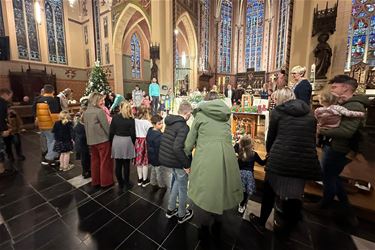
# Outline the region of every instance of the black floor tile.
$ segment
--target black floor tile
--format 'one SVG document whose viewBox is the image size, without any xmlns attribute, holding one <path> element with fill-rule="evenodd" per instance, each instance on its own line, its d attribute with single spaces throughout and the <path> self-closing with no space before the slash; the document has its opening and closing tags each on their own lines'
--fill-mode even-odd
<svg viewBox="0 0 375 250">
<path fill-rule="evenodd" d="M 156 211 L 157 207 L 154 205 L 142 199 L 140 199 L 131 206 L 118 215 L 130 224 L 135 227 L 137 227 L 143 223 L 152 213 Z"/>
<path fill-rule="evenodd" d="M 165 208 L 163 209 L 167 209 L 168 205 L 169 195 L 170 189 L 169 189 L 165 191 L 161 190 L 153 191 L 151 185 L 146 186 L 148 187 L 142 188 L 144 187 L 134 186 L 134 187 L 131 191 L 141 196 L 148 201 L 159 206 Z"/>
<path fill-rule="evenodd" d="M 159 209 L 139 228 L 139 230 L 159 244 L 161 244 L 164 240 L 171 232 L 173 229 L 177 224 L 177 220 L 175 219 L 170 219 L 166 218 L 165 214 L 165 210 Z"/>
<path fill-rule="evenodd" d="M 9 241 L 6 242 L 2 244 L 0 244 L 0 249 L 3 250 L 12 250 L 14 249 L 12 243 Z"/>
<path fill-rule="evenodd" d="M 118 198 L 125 193 L 119 194 L 118 190 L 119 191 L 117 186 L 115 186 L 111 188 L 102 192 L 97 196 L 96 195 L 95 200 L 102 204 L 102 205 L 106 205 L 111 202 Z"/>
<path fill-rule="evenodd" d="M 47 202 L 38 194 L 33 194 L 8 205 L 1 208 L 0 211 L 2 215 L 5 220 L 9 220 L 15 216 L 25 212 L 45 202 Z"/>
<path fill-rule="evenodd" d="M 344 233 L 336 230 L 320 226 L 320 225 L 312 223 L 308 225 L 311 233 L 313 248 L 317 250 L 332 249 L 343 249 L 347 250 L 356 249 L 356 247 L 350 235 Z"/>
<path fill-rule="evenodd" d="M 63 194 L 65 195 L 60 196 L 57 198 L 50 201 L 51 204 L 58 210 L 60 214 L 64 214 L 69 211 L 73 209 L 78 207 L 81 203 L 85 202 L 89 199 L 87 195 L 80 190 L 78 189 L 74 189 L 73 191 Z"/>
<path fill-rule="evenodd" d="M 39 192 L 63 182 L 64 182 L 64 179 L 60 177 L 55 174 L 47 176 L 46 176 L 37 180 L 31 184 L 35 189 L 39 191 Z"/>
<path fill-rule="evenodd" d="M 175 228 L 171 234 L 165 241 L 162 246 L 167 249 L 169 250 L 173 250 L 177 249 L 182 250 L 187 250 L 194 249 L 197 247 L 198 243 L 198 230 L 196 227 L 189 223 L 186 223 L 179 225 Z"/>
<path fill-rule="evenodd" d="M 102 207 L 102 206 L 96 202 L 92 200 L 89 200 L 89 201 L 81 205 L 77 208 L 72 210 L 65 214 L 62 218 L 65 223 L 71 226 L 75 226 L 77 227 L 80 221 L 82 221 L 86 219 L 96 212 L 103 208 Z"/>
<path fill-rule="evenodd" d="M 0 227 L 0 245 L 5 243 L 6 242 L 10 240 L 10 236 L 9 233 L 6 228 L 4 224 L 1 224 Z"/>
<path fill-rule="evenodd" d="M 72 246 L 80 244 L 80 240 L 72 235 L 64 224 L 60 219 L 56 219 L 50 223 L 39 230 L 34 232 L 26 237 L 19 241 L 14 245 L 15 249 L 21 249 L 19 250 L 30 249 L 38 249 L 47 246 L 53 242 L 59 243 L 61 245 L 68 245 Z M 74 249 L 72 248 L 64 248 L 67 249 Z"/>
<path fill-rule="evenodd" d="M 22 234 L 28 233 L 38 229 L 40 225 L 49 220 L 52 220 L 57 217 L 56 211 L 48 204 L 44 204 L 31 210 L 7 222 L 10 231 L 13 238 L 20 236 Z"/>
<path fill-rule="evenodd" d="M 18 186 L 17 184 L 9 183 L 7 188 L 0 191 L 1 194 L 5 194 L 0 198 L 0 206 L 5 206 L 9 204 L 10 203 L 14 202 L 23 198 L 37 193 L 31 188 L 31 187 L 23 185 L 24 186 Z"/>
<path fill-rule="evenodd" d="M 50 200 L 55 199 L 55 198 L 71 191 L 74 189 L 75 189 L 71 184 L 65 181 L 64 181 L 45 190 L 41 191 L 42 196 L 48 200 Z"/>
<path fill-rule="evenodd" d="M 76 164 L 75 163 L 75 167 L 72 169 L 68 171 L 64 172 L 59 172 L 58 175 L 59 175 L 65 179 L 68 180 L 73 178 L 82 174 L 82 168 Z"/>
<path fill-rule="evenodd" d="M 140 233 L 136 231 L 124 242 L 116 249 L 125 250 L 138 250 L 142 249 L 146 250 L 158 249 L 159 247 L 156 243 L 146 237 Z"/>
<path fill-rule="evenodd" d="M 68 224 L 69 227 L 74 234 L 78 236 L 81 240 L 85 240 L 99 229 L 107 223 L 114 218 L 114 215 L 105 209 L 103 208 L 93 214 L 89 217 L 83 220 L 79 219 Z"/>
<path fill-rule="evenodd" d="M 135 195 L 130 192 L 127 192 L 125 193 L 105 206 L 114 213 L 118 215 L 119 214 L 124 210 L 130 206 L 135 202 L 140 199 L 139 197 Z"/>
<path fill-rule="evenodd" d="M 122 243 L 135 229 L 120 219 L 119 218 L 115 218 L 107 224 L 96 232 L 90 238 L 85 241 L 85 244 L 91 249 L 114 249 Z"/>
<path fill-rule="evenodd" d="M 93 197 L 95 197 L 99 195 L 103 192 L 103 189 L 99 187 L 94 187 L 90 184 L 92 183 L 88 183 L 84 185 L 79 188 L 79 189 Z"/>
</svg>

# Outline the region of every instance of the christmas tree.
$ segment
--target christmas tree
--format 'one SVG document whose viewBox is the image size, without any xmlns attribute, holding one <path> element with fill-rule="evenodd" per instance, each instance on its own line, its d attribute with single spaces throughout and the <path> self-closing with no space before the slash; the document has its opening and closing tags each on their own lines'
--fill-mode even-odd
<svg viewBox="0 0 375 250">
<path fill-rule="evenodd" d="M 107 94 L 111 92 L 111 88 L 108 83 L 106 75 L 103 70 L 103 69 L 100 65 L 100 61 L 96 61 L 98 62 L 95 62 L 95 66 L 92 71 L 88 82 L 86 88 L 84 95 L 84 96 L 88 96 L 93 92 L 95 92 Z"/>
</svg>

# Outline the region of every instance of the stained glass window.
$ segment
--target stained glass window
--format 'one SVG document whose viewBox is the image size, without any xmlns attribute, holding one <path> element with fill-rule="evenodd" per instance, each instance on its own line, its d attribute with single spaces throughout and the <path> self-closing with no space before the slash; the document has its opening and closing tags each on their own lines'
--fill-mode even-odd
<svg viewBox="0 0 375 250">
<path fill-rule="evenodd" d="M 14 17 L 15 21 L 16 33 L 18 54 L 20 59 L 40 60 L 39 44 L 38 37 L 37 28 L 34 16 L 34 7 L 33 0 L 13 0 Z"/>
<path fill-rule="evenodd" d="M 231 50 L 232 28 L 232 0 L 222 0 L 221 13 L 220 32 L 218 36 L 219 49 L 218 62 L 218 72 L 223 72 L 230 73 L 231 69 Z"/>
<path fill-rule="evenodd" d="M 371 0 L 352 0 L 352 15 L 348 34 L 348 54 L 346 66 L 346 69 L 350 69 L 350 66 L 357 63 L 362 61 L 372 66 L 375 66 L 375 2 Z"/>
<path fill-rule="evenodd" d="M 264 0 L 247 0 L 246 19 L 246 41 L 245 56 L 246 64 L 247 68 L 255 68 L 256 72 L 262 69 L 261 63 L 262 61 L 262 47 L 263 43 L 264 23 Z"/>
<path fill-rule="evenodd" d="M 201 49 L 202 61 L 201 61 L 203 69 L 207 70 L 208 69 L 209 49 L 209 38 L 210 18 L 210 4 L 209 6 L 210 1 L 208 0 L 204 0 L 202 5 L 201 6 L 201 19 L 200 17 L 201 22 L 200 33 L 200 45 Z"/>
<path fill-rule="evenodd" d="M 4 24 L 3 21 L 2 9 L 1 2 L 0 3 L 0 36 L 5 36 Z"/>
<path fill-rule="evenodd" d="M 282 67 L 285 63 L 287 46 L 288 25 L 289 19 L 289 15 L 290 7 L 289 9 L 290 1 L 291 0 L 280 0 L 279 3 L 279 8 L 277 8 L 281 11 L 279 12 L 278 25 L 277 44 L 276 53 L 276 68 L 278 69 Z"/>
<path fill-rule="evenodd" d="M 135 33 L 134 33 L 131 38 L 131 54 L 132 72 L 132 77 L 135 78 L 139 79 L 141 77 L 140 62 L 141 53 L 140 49 L 140 43 L 138 38 Z"/>
<path fill-rule="evenodd" d="M 47 34 L 48 47 L 49 55 L 49 62 L 54 63 L 65 64 L 67 63 L 66 59 L 65 38 L 64 20 L 63 13 L 63 0 L 46 0 L 45 5 L 46 20 Z"/>
<path fill-rule="evenodd" d="M 93 0 L 94 26 L 95 42 L 96 56 L 96 60 L 101 61 L 101 48 L 100 29 L 100 5 L 99 0 Z"/>
</svg>

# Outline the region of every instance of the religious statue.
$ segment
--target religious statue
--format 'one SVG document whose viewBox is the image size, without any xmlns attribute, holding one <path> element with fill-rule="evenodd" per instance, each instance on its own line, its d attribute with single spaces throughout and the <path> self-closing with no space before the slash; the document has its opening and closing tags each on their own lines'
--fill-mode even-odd
<svg viewBox="0 0 375 250">
<path fill-rule="evenodd" d="M 317 46 L 314 50 L 314 55 L 316 59 L 315 58 L 316 69 L 315 73 L 316 79 L 324 79 L 326 78 L 326 74 L 331 64 L 332 50 L 327 42 L 330 36 L 326 33 L 322 33 L 324 34 L 319 35 L 318 40 L 319 42 Z"/>
<path fill-rule="evenodd" d="M 156 60 L 154 59 L 150 59 L 152 60 L 151 75 L 151 79 L 155 78 L 158 79 L 158 67 L 156 63 Z"/>
</svg>

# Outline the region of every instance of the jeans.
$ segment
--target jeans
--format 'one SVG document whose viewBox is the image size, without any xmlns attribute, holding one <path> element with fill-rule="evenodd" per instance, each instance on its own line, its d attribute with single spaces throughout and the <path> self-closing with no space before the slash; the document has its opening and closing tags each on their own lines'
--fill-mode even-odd
<svg viewBox="0 0 375 250">
<path fill-rule="evenodd" d="M 321 164 L 323 169 L 323 198 L 320 205 L 324 206 L 328 205 L 333 201 L 336 194 L 338 198 L 343 204 L 343 205 L 348 206 L 349 204 L 348 198 L 346 192 L 343 187 L 341 181 L 340 174 L 344 168 L 350 161 L 346 156 L 346 153 L 338 152 L 333 150 L 330 146 L 327 145 L 323 147 L 323 152 L 324 152 Z"/>
<path fill-rule="evenodd" d="M 53 151 L 54 143 L 55 143 L 54 134 L 50 131 L 52 130 L 44 130 L 46 131 L 41 131 L 41 134 L 46 138 L 47 144 L 47 151 L 48 149 L 46 156 L 45 154 L 45 159 L 49 160 L 53 160 L 58 157 L 59 154 L 58 153 Z"/>
<path fill-rule="evenodd" d="M 156 115 L 158 111 L 159 105 L 159 96 L 152 96 L 152 115 Z"/>
<path fill-rule="evenodd" d="M 180 169 L 174 168 L 172 170 L 172 175 L 171 188 L 169 201 L 168 206 L 168 210 L 172 211 L 172 210 L 176 209 L 176 205 L 177 199 L 178 198 L 179 205 L 178 210 L 178 216 L 180 217 L 184 217 L 186 212 L 187 193 L 188 177 L 188 176 L 184 169 Z"/>
<path fill-rule="evenodd" d="M 162 188 L 167 186 L 169 174 L 168 168 L 161 166 L 151 166 L 151 168 L 150 181 L 151 185 L 157 186 L 156 185 Z"/>
</svg>

